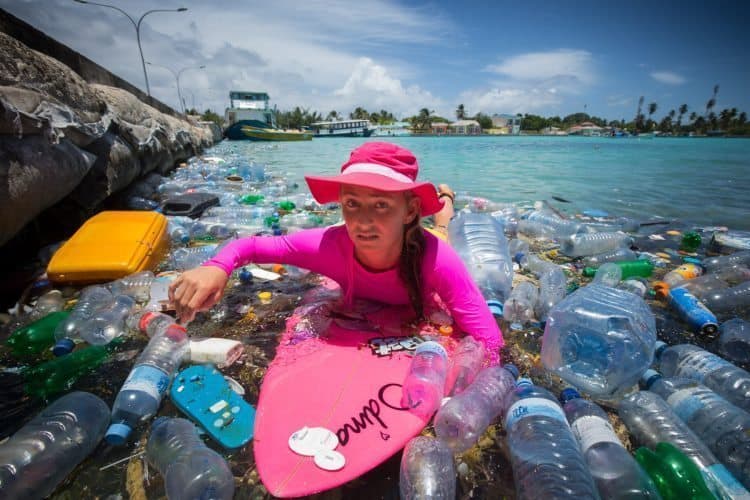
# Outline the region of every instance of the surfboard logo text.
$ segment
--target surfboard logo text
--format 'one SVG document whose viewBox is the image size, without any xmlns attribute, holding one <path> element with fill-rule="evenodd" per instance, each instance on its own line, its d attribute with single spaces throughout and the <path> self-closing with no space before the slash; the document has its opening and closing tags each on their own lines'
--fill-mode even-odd
<svg viewBox="0 0 750 500">
<path fill-rule="evenodd" d="M 382 357 L 389 356 L 394 352 L 403 351 L 412 351 L 416 350 L 417 346 L 424 342 L 423 338 L 416 336 L 409 337 L 386 337 L 374 338 L 369 341 L 369 345 L 375 355 Z"/>
<path fill-rule="evenodd" d="M 408 411 L 408 408 L 403 408 L 400 404 L 389 401 L 388 396 L 389 393 L 400 397 L 401 391 L 401 384 L 394 383 L 390 383 L 381 387 L 378 393 L 378 399 L 371 398 L 362 408 L 358 415 L 351 417 L 349 422 L 346 423 L 335 432 L 341 445 L 345 447 L 352 437 L 368 428 L 376 425 L 380 425 L 380 436 L 385 441 L 390 439 L 390 435 L 382 431 L 389 428 L 381 416 L 381 404 L 394 410 L 401 411 Z M 391 388 L 397 388 L 400 390 L 394 391 L 387 391 Z"/>
</svg>

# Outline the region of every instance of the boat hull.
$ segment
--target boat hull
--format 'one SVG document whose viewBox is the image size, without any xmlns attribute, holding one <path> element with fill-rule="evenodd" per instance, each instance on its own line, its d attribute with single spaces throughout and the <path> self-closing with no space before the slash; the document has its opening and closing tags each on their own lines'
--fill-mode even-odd
<svg viewBox="0 0 750 500">
<path fill-rule="evenodd" d="M 241 121 L 236 123 L 227 129 L 224 134 L 228 139 L 233 140 L 268 141 L 304 141 L 311 140 L 313 136 L 310 132 L 288 131 L 267 127 L 257 126 L 259 122 Z"/>
</svg>

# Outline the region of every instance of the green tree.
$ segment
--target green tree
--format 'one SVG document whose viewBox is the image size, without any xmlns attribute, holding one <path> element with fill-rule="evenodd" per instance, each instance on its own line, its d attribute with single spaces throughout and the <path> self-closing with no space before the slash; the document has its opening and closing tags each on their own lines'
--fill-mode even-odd
<svg viewBox="0 0 750 500">
<path fill-rule="evenodd" d="M 204 113 L 200 116 L 202 121 L 211 121 L 215 123 L 220 127 L 224 127 L 223 119 L 221 116 L 209 109 L 206 109 Z"/>
<path fill-rule="evenodd" d="M 339 113 L 335 110 L 331 110 L 327 115 L 325 119 L 327 121 L 331 121 L 338 120 L 340 116 L 339 117 Z"/>
<path fill-rule="evenodd" d="M 421 131 L 429 131 L 430 128 L 435 117 L 433 115 L 434 111 L 430 110 L 427 108 L 421 108 L 417 116 L 413 118 L 412 123 L 413 127 Z"/>
<path fill-rule="evenodd" d="M 480 112 L 472 118 L 477 121 L 483 130 L 491 129 L 493 126 L 491 117 L 487 115 Z"/>
<path fill-rule="evenodd" d="M 370 116 L 368 112 L 363 108 L 359 107 L 358 107 L 351 113 L 350 114 L 350 119 L 357 120 L 369 120 Z"/>
<path fill-rule="evenodd" d="M 681 131 L 682 120 L 683 116 L 687 113 L 688 109 L 688 105 L 686 104 L 682 104 L 678 109 L 679 114 L 678 117 L 676 127 L 679 133 L 680 129 Z"/>
<path fill-rule="evenodd" d="M 461 120 L 465 119 L 466 116 L 464 104 L 459 104 L 455 112 L 457 120 Z"/>
<path fill-rule="evenodd" d="M 651 102 L 648 106 L 648 116 L 647 127 L 648 129 L 652 129 L 654 124 L 653 120 L 651 118 L 652 116 L 656 111 L 658 107 L 656 102 Z"/>
<path fill-rule="evenodd" d="M 712 111 L 717 101 L 717 95 L 719 90 L 719 86 L 717 83 L 713 88 L 713 92 L 712 96 L 706 104 L 706 111 L 704 116 L 707 118 L 708 116 Z"/>
<path fill-rule="evenodd" d="M 634 127 L 636 133 L 644 128 L 644 116 L 642 113 L 642 108 L 644 101 L 644 96 L 640 96 L 637 109 L 636 115 L 634 121 Z"/>
</svg>

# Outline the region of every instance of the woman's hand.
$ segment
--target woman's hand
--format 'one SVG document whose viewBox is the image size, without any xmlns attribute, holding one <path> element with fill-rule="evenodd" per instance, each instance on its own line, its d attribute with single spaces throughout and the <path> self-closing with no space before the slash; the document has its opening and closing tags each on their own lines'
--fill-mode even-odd
<svg viewBox="0 0 750 500">
<path fill-rule="evenodd" d="M 222 269 L 212 266 L 202 266 L 184 272 L 172 282 L 169 288 L 169 300 L 175 307 L 177 318 L 182 324 L 193 320 L 197 311 L 206 311 L 220 300 L 229 277 Z"/>
</svg>

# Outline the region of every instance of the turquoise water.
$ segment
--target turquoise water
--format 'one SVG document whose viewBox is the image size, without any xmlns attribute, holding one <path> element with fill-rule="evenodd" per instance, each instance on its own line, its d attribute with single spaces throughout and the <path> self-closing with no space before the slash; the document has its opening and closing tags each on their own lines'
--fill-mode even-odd
<svg viewBox="0 0 750 500">
<path fill-rule="evenodd" d="M 537 200 L 547 200 L 569 213 L 590 209 L 602 209 L 613 215 L 623 215 L 646 219 L 657 217 L 676 219 L 702 226 L 726 226 L 732 229 L 750 230 L 750 140 L 731 139 L 670 138 L 651 139 L 518 136 L 514 137 L 405 137 L 388 139 L 412 150 L 421 162 L 420 178 L 436 183 L 448 183 L 456 192 L 489 198 L 495 201 L 525 203 Z M 216 154 L 237 153 L 280 170 L 301 181 L 304 173 L 334 174 L 348 157 L 349 150 L 370 139 L 342 138 L 289 143 L 222 142 L 213 149 Z M 573 203 L 562 203 L 551 200 L 552 195 L 561 197 Z"/>
</svg>

